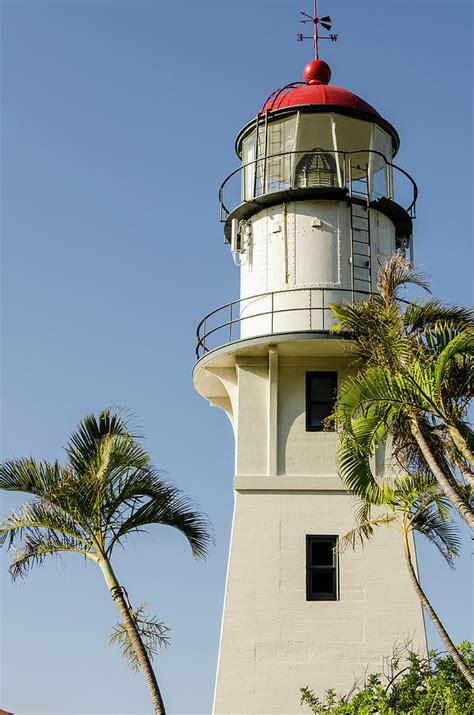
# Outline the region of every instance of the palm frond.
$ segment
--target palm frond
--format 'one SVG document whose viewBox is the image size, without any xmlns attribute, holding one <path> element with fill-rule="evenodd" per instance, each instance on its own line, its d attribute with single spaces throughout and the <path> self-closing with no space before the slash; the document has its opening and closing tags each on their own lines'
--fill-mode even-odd
<svg viewBox="0 0 474 715">
<path fill-rule="evenodd" d="M 457 528 L 455 524 L 452 520 L 446 520 L 437 510 L 433 504 L 418 511 L 412 521 L 412 528 L 427 538 L 438 550 L 450 566 L 453 566 L 454 558 L 459 555 L 462 542 Z"/>
<path fill-rule="evenodd" d="M 388 526 L 396 521 L 396 515 L 387 511 L 384 515 L 377 518 L 359 521 L 356 526 L 339 539 L 337 549 L 341 554 L 349 548 L 355 549 L 359 546 L 363 546 L 373 535 L 375 528 L 381 526 Z"/>
<path fill-rule="evenodd" d="M 126 464 L 128 468 L 139 468 L 146 465 L 149 460 L 147 453 L 140 446 L 137 435 L 132 435 L 130 430 L 129 419 L 122 416 L 122 412 L 105 409 L 97 417 L 92 414 L 85 417 L 80 423 L 77 429 L 71 436 L 66 449 L 70 464 L 77 474 L 83 477 L 91 472 L 97 478 L 99 472 L 104 471 L 108 465 L 110 469 Z"/>
<path fill-rule="evenodd" d="M 78 522 L 69 514 L 53 504 L 40 499 L 22 504 L 18 512 L 14 511 L 3 517 L 0 523 L 0 546 L 8 539 L 8 547 L 12 546 L 15 540 L 22 539 L 25 532 L 34 529 L 36 534 L 40 534 L 39 530 L 44 529 L 49 534 L 53 532 L 60 536 L 68 537 L 81 544 L 84 549 L 94 553 L 94 544 L 89 536 L 81 527 Z"/>
<path fill-rule="evenodd" d="M 58 461 L 51 463 L 44 461 L 37 461 L 31 458 L 14 459 L 4 461 L 0 466 L 0 488 L 9 491 L 29 493 L 38 496 L 43 496 L 49 493 L 51 489 L 54 489 L 61 478 L 61 467 Z"/>
<path fill-rule="evenodd" d="M 338 333 L 342 331 L 348 331 L 357 335 L 360 331 L 365 329 L 367 315 L 374 306 L 373 300 L 369 299 L 354 303 L 348 303 L 330 304 L 329 307 L 338 323 L 330 329 L 332 333 Z"/>
<path fill-rule="evenodd" d="M 412 507 L 411 527 L 422 535 L 435 546 L 450 566 L 453 565 L 454 557 L 459 555 L 462 542 L 458 528 L 451 516 L 451 504 L 439 491 L 437 485 L 432 485 L 429 495 L 421 494 L 418 500 Z"/>
<path fill-rule="evenodd" d="M 474 321 L 473 312 L 469 307 L 454 305 L 445 305 L 438 300 L 433 299 L 422 303 L 414 302 L 408 304 L 405 309 L 403 315 L 403 322 L 409 334 L 436 329 L 463 329 L 468 327 L 472 327 Z"/>
<path fill-rule="evenodd" d="M 439 391 L 445 375 L 448 362 L 458 355 L 468 355 L 474 358 L 474 329 L 470 328 L 462 331 L 451 340 L 444 348 L 438 356 L 436 360 L 434 375 L 436 387 Z"/>
<path fill-rule="evenodd" d="M 386 305 L 393 303 L 399 299 L 399 292 L 400 288 L 406 288 L 407 285 L 414 285 L 420 287 L 425 291 L 430 292 L 430 286 L 428 277 L 424 273 L 415 270 L 414 265 L 409 261 L 405 257 L 402 253 L 396 253 L 389 257 L 381 267 L 378 273 L 377 284 L 377 289 Z"/>
<path fill-rule="evenodd" d="M 56 555 L 63 553 L 78 553 L 87 558 L 91 558 L 90 550 L 84 547 L 83 543 L 72 537 L 52 531 L 33 528 L 30 528 L 24 533 L 22 543 L 15 548 L 13 554 L 13 558 L 9 568 L 10 573 L 13 581 L 20 577 L 24 578 L 32 567 L 42 565 L 47 556 Z"/>
<path fill-rule="evenodd" d="M 428 475 L 416 472 L 397 479 L 394 484 L 394 495 L 393 502 L 396 509 L 407 517 L 410 530 L 417 531 L 430 541 L 440 552 L 451 566 L 455 556 L 459 553 L 461 542 L 458 529 L 452 518 L 452 507 L 449 501 L 441 491 L 438 484 Z"/>
<path fill-rule="evenodd" d="M 153 616 L 151 617 L 146 615 L 146 604 L 141 604 L 134 613 L 130 608 L 130 613 L 149 658 L 152 661 L 157 654 L 159 648 L 168 646 L 170 641 L 169 634 L 169 629 L 164 622 Z M 130 664 L 132 670 L 136 673 L 140 667 L 131 641 L 128 632 L 122 623 L 118 623 L 109 638 L 109 645 L 117 644 L 120 648 L 124 657 Z"/>
<path fill-rule="evenodd" d="M 116 543 L 122 542 L 125 537 L 155 524 L 167 525 L 177 529 L 187 538 L 195 558 L 204 558 L 213 540 L 211 527 L 208 519 L 182 491 L 172 485 L 165 482 L 160 473 L 150 467 L 138 471 L 121 492 L 121 499 L 112 501 L 113 509 L 107 512 L 110 524 L 118 523 L 107 545 L 107 554 L 110 555 Z M 119 518 L 114 518 L 117 513 Z"/>
<path fill-rule="evenodd" d="M 379 484 L 372 472 L 369 457 L 355 444 L 346 442 L 339 448 L 337 457 L 339 473 L 348 491 L 363 499 L 366 499 L 374 504 L 383 503 L 388 485 Z"/>
</svg>

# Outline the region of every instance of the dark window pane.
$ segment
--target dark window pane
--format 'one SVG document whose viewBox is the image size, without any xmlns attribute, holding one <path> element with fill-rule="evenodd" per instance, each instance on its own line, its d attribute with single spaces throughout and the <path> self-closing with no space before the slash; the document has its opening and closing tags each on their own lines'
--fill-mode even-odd
<svg viewBox="0 0 474 715">
<path fill-rule="evenodd" d="M 334 546 L 334 541 L 322 541 L 316 540 L 312 542 L 311 555 L 311 566 L 332 566 L 334 562 L 334 554 L 333 550 Z"/>
<path fill-rule="evenodd" d="M 312 570 L 311 577 L 311 592 L 314 594 L 330 595 L 335 593 L 334 583 L 335 579 L 335 575 L 332 569 L 326 570 Z"/>
<path fill-rule="evenodd" d="M 310 413 L 309 426 L 313 428 L 323 428 L 323 423 L 324 419 L 328 417 L 332 413 L 333 409 L 333 404 L 321 404 L 317 403 L 310 406 Z"/>
<path fill-rule="evenodd" d="M 310 388 L 311 401 L 333 402 L 335 398 L 335 380 L 333 374 L 331 373 L 326 376 L 312 376 L 311 379 L 311 390 Z"/>
<path fill-rule="evenodd" d="M 338 600 L 337 587 L 337 573 L 338 563 L 337 554 L 334 550 L 337 545 L 338 540 L 337 536 L 322 535 L 316 536 L 307 536 L 306 542 L 307 546 L 307 600 Z"/>
</svg>

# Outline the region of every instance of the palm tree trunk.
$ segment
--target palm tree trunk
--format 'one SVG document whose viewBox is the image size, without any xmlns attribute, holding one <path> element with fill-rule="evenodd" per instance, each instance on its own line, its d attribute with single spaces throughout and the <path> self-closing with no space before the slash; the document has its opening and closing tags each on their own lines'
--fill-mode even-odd
<svg viewBox="0 0 474 715">
<path fill-rule="evenodd" d="M 407 533 L 404 532 L 405 557 L 408 570 L 415 590 L 423 606 L 429 615 L 437 632 L 445 645 L 447 651 L 452 658 L 458 669 L 466 679 L 472 688 L 474 688 L 474 675 L 463 660 L 442 624 L 421 587 L 416 575 L 412 562 Z"/>
<path fill-rule="evenodd" d="M 449 433 L 454 443 L 468 463 L 471 469 L 474 469 L 474 456 L 470 450 L 466 441 L 456 427 L 451 424 L 448 428 Z"/>
<path fill-rule="evenodd" d="M 118 609 L 123 624 L 127 632 L 140 668 L 143 672 L 144 678 L 150 694 L 154 709 L 155 715 L 166 715 L 165 709 L 160 690 L 147 653 L 135 624 L 131 616 L 121 588 L 113 571 L 110 562 L 105 558 L 98 563 L 101 569 L 112 597 Z"/>
<path fill-rule="evenodd" d="M 437 463 L 419 427 L 417 420 L 414 416 L 411 420 L 411 428 L 415 439 L 426 462 L 443 491 L 449 499 L 460 515 L 472 530 L 474 530 L 474 512 L 462 498 Z"/>
<path fill-rule="evenodd" d="M 470 471 L 461 459 L 460 459 L 458 455 L 456 459 L 455 457 L 455 462 L 456 466 L 462 475 L 466 482 L 466 483 L 470 485 L 473 490 L 474 488 L 474 473 Z"/>
</svg>

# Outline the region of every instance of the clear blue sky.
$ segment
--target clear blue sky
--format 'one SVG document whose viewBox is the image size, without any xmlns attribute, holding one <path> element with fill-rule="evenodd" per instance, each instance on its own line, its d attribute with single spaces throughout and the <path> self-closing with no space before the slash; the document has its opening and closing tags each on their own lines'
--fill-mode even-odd
<svg viewBox="0 0 474 715">
<path fill-rule="evenodd" d="M 310 0 L 211 2 L 3 0 L 2 6 L 2 286 L 3 456 L 59 457 L 70 432 L 84 414 L 111 404 L 127 406 L 140 415 L 152 458 L 189 494 L 199 501 L 214 523 L 218 543 L 207 563 L 195 563 L 183 538 L 165 528 L 131 541 L 125 551 L 117 553 L 117 571 L 135 604 L 145 600 L 172 629 L 172 646 L 158 657 L 157 671 L 170 714 L 210 714 L 232 509 L 233 436 L 225 415 L 194 394 L 191 380 L 195 326 L 204 313 L 238 296 L 238 270 L 232 265 L 218 220 L 217 187 L 237 163 L 233 150 L 234 137 L 274 88 L 298 79 L 312 47 L 295 42 L 299 9 L 311 9 Z M 398 128 L 402 142 L 397 162 L 415 177 L 421 190 L 415 233 L 416 261 L 431 273 L 435 295 L 449 302 L 472 301 L 472 2 L 430 0 L 353 2 L 321 0 L 321 10 L 332 15 L 341 40 L 322 49 L 333 70 L 333 83 L 360 94 Z M 2 554 L 1 707 L 23 714 L 150 713 L 146 687 L 106 642 L 117 614 L 96 568 L 73 557 L 32 572 L 25 582 L 11 585 Z M 470 636 L 469 541 L 453 574 L 430 548 L 419 545 L 421 580 L 455 641 Z M 17 501 L 2 495 L 3 512 Z"/>
</svg>

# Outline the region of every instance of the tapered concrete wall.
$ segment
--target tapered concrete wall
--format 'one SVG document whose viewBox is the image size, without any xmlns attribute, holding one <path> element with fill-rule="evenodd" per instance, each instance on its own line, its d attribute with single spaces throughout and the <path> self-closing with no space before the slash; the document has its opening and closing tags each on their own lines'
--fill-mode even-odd
<svg viewBox="0 0 474 715">
<path fill-rule="evenodd" d="M 413 590 L 404 564 L 403 549 L 399 534 L 383 528 L 367 547 L 341 554 L 339 569 L 340 597 L 338 601 L 306 601 L 305 562 L 305 540 L 307 534 L 344 534 L 353 527 L 352 497 L 339 491 L 309 493 L 305 490 L 282 492 L 237 492 L 216 692 L 215 713 L 220 715 L 295 714 L 300 713 L 300 687 L 308 685 L 319 693 L 332 686 L 341 693 L 348 692 L 356 680 L 383 667 L 383 655 L 389 655 L 394 645 L 410 640 L 415 648 L 425 649 L 423 621 L 419 602 Z"/>
<path fill-rule="evenodd" d="M 354 525 L 354 499 L 345 491 L 336 471 L 337 434 L 333 432 L 307 432 L 305 418 L 305 374 L 312 370 L 337 370 L 339 384 L 349 373 L 347 357 L 304 357 L 279 353 L 279 346 L 268 346 L 268 357 L 238 356 L 235 367 L 236 383 L 232 416 L 236 437 L 235 509 L 224 610 L 214 709 L 215 715 L 300 714 L 299 688 L 308 685 L 320 694 L 330 687 L 344 694 L 367 671 L 379 670 L 394 646 L 408 640 L 422 651 L 426 646 L 421 607 L 409 581 L 399 534 L 382 527 L 368 546 L 340 555 L 338 601 L 306 601 L 306 535 L 345 535 Z M 390 467 L 388 459 L 379 469 Z M 295 352 L 301 351 L 301 344 L 295 344 Z"/>
</svg>

